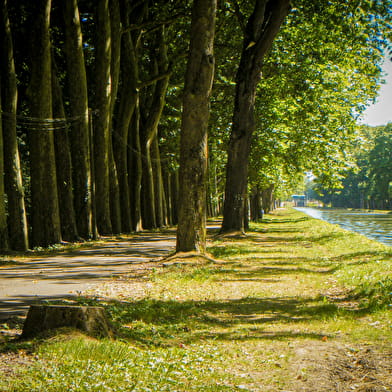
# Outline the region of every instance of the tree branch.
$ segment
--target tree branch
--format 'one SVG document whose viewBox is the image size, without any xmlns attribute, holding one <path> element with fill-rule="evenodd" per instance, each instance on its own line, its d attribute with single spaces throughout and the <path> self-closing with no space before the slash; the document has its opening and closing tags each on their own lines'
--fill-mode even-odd
<svg viewBox="0 0 392 392">
<path fill-rule="evenodd" d="M 138 85 L 138 89 L 141 89 L 146 87 L 156 82 L 172 75 L 172 71 L 168 71 L 168 72 L 158 75 L 157 75 L 150 79 L 143 82 L 139 82 Z"/>
<path fill-rule="evenodd" d="M 123 34 L 127 32 L 131 32 L 131 31 L 148 29 L 149 32 L 154 30 L 158 27 L 164 25 L 172 24 L 182 16 L 184 16 L 185 15 L 180 13 L 173 16 L 173 17 L 166 20 L 160 21 L 149 21 L 144 23 L 138 24 L 132 24 L 122 30 L 121 33 Z"/>
<path fill-rule="evenodd" d="M 245 33 L 246 29 L 246 25 L 244 15 L 242 14 L 238 3 L 237 0 L 233 0 L 233 3 L 235 12 L 234 12 L 238 20 L 240 26 L 243 33 Z"/>
</svg>

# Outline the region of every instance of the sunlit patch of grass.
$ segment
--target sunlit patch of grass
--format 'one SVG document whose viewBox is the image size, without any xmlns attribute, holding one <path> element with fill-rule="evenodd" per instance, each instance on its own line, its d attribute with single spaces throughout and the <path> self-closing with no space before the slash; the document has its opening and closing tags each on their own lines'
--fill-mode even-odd
<svg viewBox="0 0 392 392">
<path fill-rule="evenodd" d="M 373 257 L 372 261 L 367 260 L 353 265 L 347 265 L 337 273 L 337 278 L 346 285 L 352 288 L 351 295 L 360 301 L 361 307 L 373 311 L 381 310 L 386 308 L 392 310 L 392 252 L 388 250 L 382 253 L 376 253 Z"/>
<path fill-rule="evenodd" d="M 231 386 L 235 385 L 236 377 L 225 375 L 222 370 L 222 361 L 215 348 L 207 345 L 196 349 L 179 347 L 166 349 L 143 350 L 128 344 L 117 341 L 95 341 L 83 338 L 75 338 L 62 341 L 50 342 L 41 345 L 37 353 L 38 360 L 10 383 L 5 378 L 0 383 L 3 391 L 47 391 L 51 392 L 74 391 L 80 392 L 89 391 L 185 391 L 193 390 L 218 391 L 231 390 Z"/>
<path fill-rule="evenodd" d="M 327 223 L 305 217 L 300 212 L 279 210 L 260 223 L 251 225 L 250 234 L 243 238 L 211 238 L 208 251 L 221 262 L 215 263 L 191 259 L 186 262 L 155 269 L 138 285 L 143 287 L 136 296 L 132 289 L 132 280 L 115 283 L 122 288 L 121 297 L 111 299 L 78 297 L 79 303 L 104 306 L 117 328 L 116 341 L 97 341 L 76 336 L 66 339 L 52 340 L 34 347 L 30 350 L 38 355 L 38 362 L 18 377 L 9 381 L 6 389 L 0 381 L 0 390 L 11 391 L 122 391 L 208 391 L 257 390 L 274 391 L 287 389 L 288 365 L 294 358 L 292 347 L 300 342 L 315 341 L 321 343 L 330 340 L 338 340 L 352 344 L 360 342 L 382 343 L 392 339 L 392 313 L 388 308 L 392 288 L 390 275 L 392 249 Z"/>
</svg>

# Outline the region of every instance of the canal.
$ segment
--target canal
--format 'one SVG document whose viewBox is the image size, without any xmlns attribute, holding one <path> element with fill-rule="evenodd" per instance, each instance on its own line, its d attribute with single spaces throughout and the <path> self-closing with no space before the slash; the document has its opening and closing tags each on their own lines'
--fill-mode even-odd
<svg viewBox="0 0 392 392">
<path fill-rule="evenodd" d="M 354 211 L 342 209 L 323 209 L 307 207 L 297 207 L 296 209 L 303 212 L 312 217 L 318 219 L 343 227 L 344 229 L 360 233 L 372 239 L 387 245 L 392 246 L 392 214 L 374 213 L 368 213 L 360 211 Z"/>
</svg>

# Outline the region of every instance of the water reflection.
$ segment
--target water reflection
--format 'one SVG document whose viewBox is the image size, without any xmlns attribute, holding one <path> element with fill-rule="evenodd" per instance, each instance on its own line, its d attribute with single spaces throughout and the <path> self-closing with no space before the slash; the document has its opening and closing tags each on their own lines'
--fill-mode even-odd
<svg viewBox="0 0 392 392">
<path fill-rule="evenodd" d="M 330 223 L 339 225 L 345 229 L 357 232 L 387 245 L 392 246 L 392 214 L 370 213 L 358 212 L 346 210 L 337 210 L 321 209 L 306 207 L 298 207 L 297 210 L 301 211 L 314 218 L 326 221 Z"/>
</svg>

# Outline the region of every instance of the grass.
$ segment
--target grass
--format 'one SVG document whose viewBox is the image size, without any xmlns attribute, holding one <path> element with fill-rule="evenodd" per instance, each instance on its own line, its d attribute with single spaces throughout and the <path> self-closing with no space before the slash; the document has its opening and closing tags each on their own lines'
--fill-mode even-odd
<svg viewBox="0 0 392 392">
<path fill-rule="evenodd" d="M 279 210 L 258 224 L 253 224 L 246 238 L 212 238 L 207 249 L 217 259 L 224 260 L 223 265 L 193 259 L 194 263 L 180 264 L 154 270 L 143 279 L 118 282 L 110 300 L 101 298 L 106 289 L 78 299 L 79 303 L 103 305 L 117 327 L 116 340 L 97 340 L 75 332 L 60 332 L 52 337 L 28 342 L 4 341 L 2 352 L 27 352 L 32 360 L 29 366 L 20 366 L 0 377 L 0 391 L 148 391 L 278 391 L 287 389 L 294 377 L 303 378 L 307 369 L 300 369 L 293 375 L 292 367 L 298 347 L 336 342 L 352 346 L 364 344 L 380 347 L 387 346 L 392 337 L 392 249 L 330 224 L 309 218 L 294 210 Z"/>
</svg>

